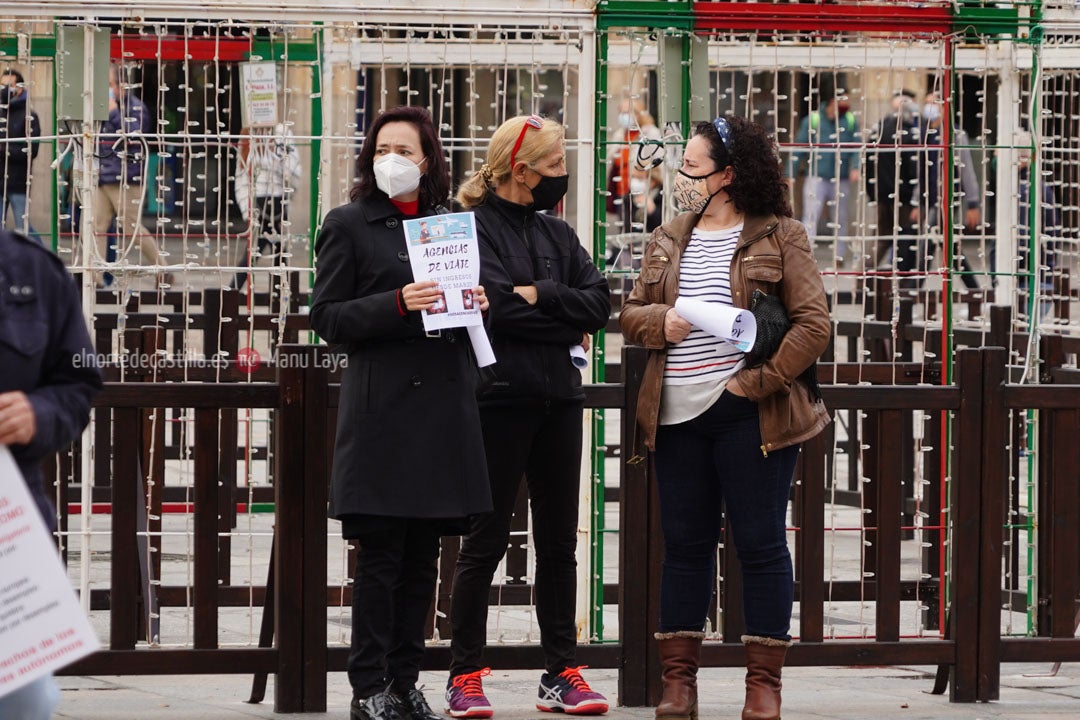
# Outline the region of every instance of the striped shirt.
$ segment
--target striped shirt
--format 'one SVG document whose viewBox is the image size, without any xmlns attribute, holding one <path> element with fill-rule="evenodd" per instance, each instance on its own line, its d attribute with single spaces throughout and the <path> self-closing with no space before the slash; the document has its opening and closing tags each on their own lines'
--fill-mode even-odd
<svg viewBox="0 0 1080 720">
<path fill-rule="evenodd" d="M 705 411 L 721 394 L 728 379 L 742 367 L 743 353 L 732 345 L 694 326 L 685 340 L 669 347 L 663 379 L 664 389 L 661 399 L 661 424 L 672 424 L 689 420 Z M 731 306 L 730 265 L 743 227 L 741 223 L 734 227 L 716 231 L 694 230 L 680 261 L 679 272 L 679 296 Z"/>
</svg>

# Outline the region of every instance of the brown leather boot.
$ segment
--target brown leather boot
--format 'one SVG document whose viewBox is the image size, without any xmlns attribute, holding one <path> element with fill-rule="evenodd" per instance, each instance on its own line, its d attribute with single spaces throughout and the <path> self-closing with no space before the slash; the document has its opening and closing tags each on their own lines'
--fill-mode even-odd
<svg viewBox="0 0 1080 720">
<path fill-rule="evenodd" d="M 657 633 L 655 637 L 659 640 L 659 651 L 662 667 L 663 696 L 655 711 L 655 720 L 697 720 L 698 714 L 697 689 L 697 673 L 699 665 L 701 648 L 704 632 L 679 631 L 672 633 Z"/>
<path fill-rule="evenodd" d="M 745 680 L 746 690 L 745 702 L 742 714 L 742 720 L 781 720 L 781 672 L 790 642 L 771 638 L 755 636 L 742 636 L 746 654 L 747 675 Z"/>
</svg>

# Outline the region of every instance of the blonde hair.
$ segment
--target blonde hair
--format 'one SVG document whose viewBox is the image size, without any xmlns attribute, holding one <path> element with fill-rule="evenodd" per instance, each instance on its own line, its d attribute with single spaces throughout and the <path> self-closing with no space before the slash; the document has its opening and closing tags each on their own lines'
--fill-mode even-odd
<svg viewBox="0 0 1080 720">
<path fill-rule="evenodd" d="M 456 196 L 457 201 L 465 208 L 474 208 L 482 203 L 488 191 L 509 180 L 512 173 L 510 155 L 529 116 L 517 116 L 506 121 L 494 132 L 489 145 L 486 162 L 461 185 Z M 526 131 L 514 160 L 525 163 L 531 167 L 562 145 L 565 139 L 563 126 L 555 121 L 544 119 L 540 130 L 530 129 Z"/>
</svg>

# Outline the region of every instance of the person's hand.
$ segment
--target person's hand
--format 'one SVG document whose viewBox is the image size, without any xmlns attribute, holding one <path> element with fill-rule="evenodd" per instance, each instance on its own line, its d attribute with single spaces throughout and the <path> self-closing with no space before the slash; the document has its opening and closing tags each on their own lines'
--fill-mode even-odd
<svg viewBox="0 0 1080 720">
<path fill-rule="evenodd" d="M 474 301 L 481 311 L 482 313 L 488 311 L 490 304 L 486 295 L 486 291 L 482 285 L 479 285 L 474 288 L 473 287 Z"/>
<path fill-rule="evenodd" d="M 918 223 L 920 219 L 920 211 L 918 207 L 912 207 L 912 208 L 909 214 L 909 219 L 911 223 Z"/>
<path fill-rule="evenodd" d="M 588 333 L 583 333 L 583 337 L 580 344 L 587 353 L 590 348 L 591 338 Z"/>
<path fill-rule="evenodd" d="M 108 109 L 110 113 L 119 110 L 119 106 L 117 101 L 114 97 L 110 97 L 108 103 Z"/>
<path fill-rule="evenodd" d="M 692 329 L 692 325 L 678 314 L 673 307 L 666 312 L 664 323 L 664 332 L 665 338 L 669 343 L 676 344 L 683 341 Z"/>
<path fill-rule="evenodd" d="M 522 286 L 514 286 L 513 290 L 531 305 L 535 305 L 538 300 L 538 295 L 536 287 L 533 285 L 524 285 Z"/>
<path fill-rule="evenodd" d="M 29 443 L 34 437 L 36 433 L 36 420 L 33 409 L 26 394 L 20 391 L 0 393 L 0 444 L 9 445 L 24 445 Z"/>
<path fill-rule="evenodd" d="M 965 217 L 965 227 L 972 230 L 978 229 L 981 223 L 981 212 L 979 208 L 970 208 L 966 210 Z"/>
<path fill-rule="evenodd" d="M 424 281 L 411 283 L 404 286 L 401 292 L 402 300 L 405 304 L 407 310 L 414 311 L 429 310 L 443 294 L 436 281 Z"/>
<path fill-rule="evenodd" d="M 740 384 L 737 375 L 733 375 L 728 381 L 725 387 L 726 390 L 732 394 L 743 398 L 747 397 Z"/>
<path fill-rule="evenodd" d="M 849 179 L 851 183 L 857 183 L 859 179 L 859 169 L 852 169 L 849 174 Z"/>
</svg>

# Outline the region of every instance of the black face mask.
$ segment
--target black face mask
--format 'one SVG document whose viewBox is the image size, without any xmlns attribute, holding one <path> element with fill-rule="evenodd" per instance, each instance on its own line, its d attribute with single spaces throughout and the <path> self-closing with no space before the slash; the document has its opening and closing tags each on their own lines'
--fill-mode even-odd
<svg viewBox="0 0 1080 720">
<path fill-rule="evenodd" d="M 560 176 L 543 176 L 534 187 L 530 188 L 533 199 L 533 209 L 539 211 L 552 210 L 565 195 L 568 189 L 568 174 Z"/>
</svg>

